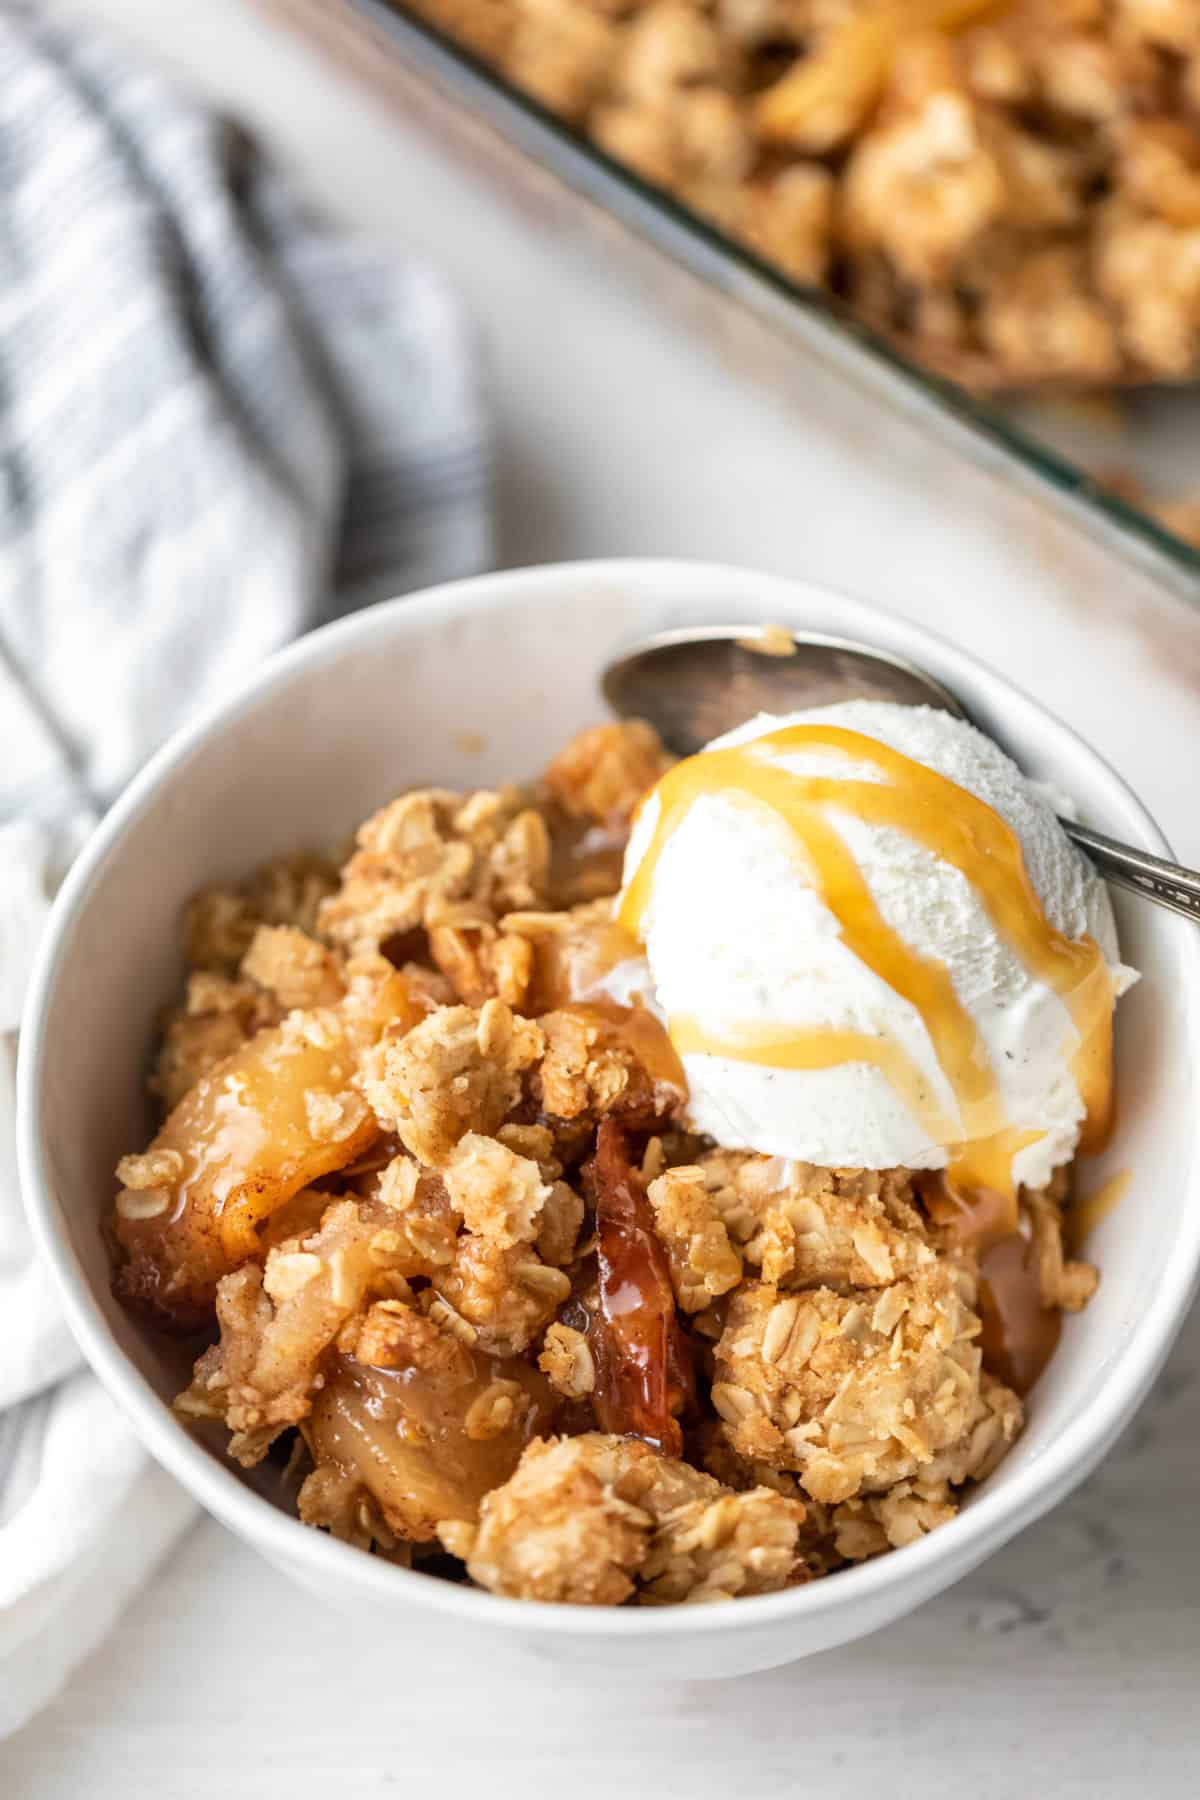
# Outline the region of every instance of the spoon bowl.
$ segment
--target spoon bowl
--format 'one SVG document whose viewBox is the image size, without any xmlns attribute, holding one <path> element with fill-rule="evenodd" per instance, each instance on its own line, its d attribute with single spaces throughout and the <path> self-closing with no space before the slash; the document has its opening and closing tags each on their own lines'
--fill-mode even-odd
<svg viewBox="0 0 1200 1800">
<path fill-rule="evenodd" d="M 676 629 L 642 639 L 607 665 L 600 681 L 605 698 L 618 716 L 648 719 L 669 749 L 682 756 L 695 754 L 711 741 L 761 713 L 787 713 L 857 699 L 930 706 L 972 723 L 968 712 L 952 692 L 928 672 L 901 657 L 860 642 L 768 624 L 750 628 L 743 624 Z M 1102 876 L 1176 912 L 1200 921 L 1200 873 L 1121 843 L 1060 814 L 1063 831 L 1087 854 Z"/>
<path fill-rule="evenodd" d="M 964 720 L 968 715 L 956 697 L 932 676 L 901 657 L 847 639 L 815 633 L 796 633 L 777 626 L 719 626 L 668 630 L 642 640 L 604 670 L 601 689 L 618 716 L 646 718 L 654 725 L 667 748 L 681 756 L 695 754 L 707 743 L 760 713 L 781 713 L 834 704 L 851 698 L 936 707 Z"/>
</svg>

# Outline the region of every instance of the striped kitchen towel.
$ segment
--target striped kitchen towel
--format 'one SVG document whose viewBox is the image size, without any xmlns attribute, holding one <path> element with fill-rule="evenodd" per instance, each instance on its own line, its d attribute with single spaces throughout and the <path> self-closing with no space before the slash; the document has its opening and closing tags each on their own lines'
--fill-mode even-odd
<svg viewBox="0 0 1200 1800">
<path fill-rule="evenodd" d="M 95 1644 L 190 1514 L 184 1497 L 145 1457 L 74 1351 L 33 1253 L 20 1210 L 12 1153 L 13 1041 L 26 975 L 53 887 L 99 813 L 168 731 L 290 637 L 370 599 L 481 569 L 491 556 L 487 434 L 471 337 L 452 297 L 428 268 L 318 228 L 241 135 L 94 31 L 47 11 L 41 0 L 0 0 L 0 1735 L 18 1727 Z"/>
</svg>

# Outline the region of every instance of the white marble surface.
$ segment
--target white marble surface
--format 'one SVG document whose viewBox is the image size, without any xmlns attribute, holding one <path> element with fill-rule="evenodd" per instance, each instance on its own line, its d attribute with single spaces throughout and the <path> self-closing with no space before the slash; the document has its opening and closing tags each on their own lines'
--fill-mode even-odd
<svg viewBox="0 0 1200 1800">
<path fill-rule="evenodd" d="M 462 1651 L 452 1664 L 415 1644 L 402 1660 L 351 1619 L 321 1611 L 213 1523 L 204 1521 L 54 1706 L 0 1751 L 0 1792 L 20 1800 L 177 1800 L 364 1797 L 409 1791 L 601 1794 L 776 1797 L 803 1791 L 830 1800 L 868 1790 L 1000 1800 L 1034 1787 L 1068 1800 L 1141 1793 L 1168 1800 L 1200 1790 L 1196 1679 L 1200 1663 L 1200 1566 L 1194 1525 L 1200 1493 L 1200 1322 L 1194 1316 L 1150 1405 L 1097 1475 L 1073 1499 L 956 1589 L 882 1636 L 794 1668 L 717 1687 L 677 1683 L 603 1691 L 513 1676 Z M 412 119 L 384 114 L 233 0 L 73 0 L 144 42 L 256 122 L 308 185 L 341 214 L 437 258 L 471 299 L 486 339 L 498 412 L 504 556 L 510 562 L 625 552 L 689 553 L 810 574 L 885 602 L 964 641 L 1064 714 L 1131 777 L 1184 854 L 1200 860 L 1192 750 L 1200 730 L 1200 623 L 1024 502 L 1005 498 L 813 371 L 802 404 L 784 399 L 677 320 L 670 323 L 569 231 L 562 212 L 537 191 L 506 200 L 486 175 L 447 158 Z"/>
</svg>

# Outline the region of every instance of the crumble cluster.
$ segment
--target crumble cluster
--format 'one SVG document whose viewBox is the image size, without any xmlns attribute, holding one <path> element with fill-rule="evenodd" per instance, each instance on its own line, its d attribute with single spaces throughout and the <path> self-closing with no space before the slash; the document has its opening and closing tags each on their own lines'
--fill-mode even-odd
<svg viewBox="0 0 1200 1800">
<path fill-rule="evenodd" d="M 955 1514 L 963 1484 L 989 1474 L 1021 1428 L 1021 1400 L 983 1363 L 979 1256 L 945 1227 L 908 1171 L 833 1170 L 714 1148 L 682 1127 L 686 1095 L 666 1037 L 647 1014 L 596 999 L 595 976 L 631 951 L 592 890 L 611 874 L 637 801 L 668 764 L 647 726 L 608 725 L 580 734 L 530 790 L 405 793 L 366 822 L 342 871 L 296 856 L 195 898 L 184 925 L 190 971 L 184 1000 L 166 1016 L 151 1085 L 165 1116 L 148 1149 L 122 1158 L 111 1222 L 118 1292 L 162 1327 L 206 1336 L 178 1411 L 227 1429 L 229 1454 L 246 1466 L 290 1452 L 300 1518 L 364 1549 L 519 1597 L 590 1604 L 702 1602 L 777 1590 L 913 1541 Z M 1063 1251 L 1061 1187 L 1024 1198 L 1025 1262 L 1045 1308 L 1082 1306 L 1096 1277 Z"/>
</svg>

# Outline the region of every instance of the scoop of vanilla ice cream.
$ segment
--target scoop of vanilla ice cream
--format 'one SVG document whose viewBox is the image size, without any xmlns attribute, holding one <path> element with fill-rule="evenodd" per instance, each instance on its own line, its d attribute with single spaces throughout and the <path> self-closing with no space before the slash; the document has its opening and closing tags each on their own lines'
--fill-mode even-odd
<svg viewBox="0 0 1200 1800">
<path fill-rule="evenodd" d="M 919 1012 L 849 949 L 837 918 L 811 884 L 803 863 L 770 818 L 721 790 L 700 795 L 661 848 L 641 926 L 646 963 L 614 971 L 613 998 L 626 998 L 639 988 L 666 1021 L 685 1016 L 714 1038 L 754 1028 L 847 1030 L 892 1040 L 906 1053 L 945 1117 L 958 1119 L 957 1104 Z M 1013 1159 L 1014 1180 L 1039 1187 L 1076 1149 L 1085 1109 L 1070 1063 L 1079 1035 L 1063 1000 L 1027 969 L 997 932 L 969 878 L 897 828 L 870 823 L 832 805 L 826 815 L 852 854 L 885 923 L 915 952 L 942 963 L 986 1046 L 1009 1126 L 1040 1135 Z M 881 1069 L 865 1062 L 795 1070 L 685 1050 L 692 1125 L 721 1144 L 833 1167 L 945 1167 L 947 1143 L 934 1140 Z M 1073 940 L 1088 933 L 1100 947 L 1120 994 L 1137 976 L 1121 964 L 1106 886 L 1066 837 L 1045 794 L 986 735 L 936 709 L 857 701 L 780 717 L 762 715 L 707 748 L 734 747 L 790 725 L 835 725 L 871 738 L 930 768 L 988 804 L 1015 831 L 1033 885 L 1051 925 Z M 810 750 L 778 756 L 778 767 L 803 775 L 879 781 L 879 770 L 844 755 Z M 659 816 L 656 793 L 641 810 L 624 864 L 627 886 L 645 856 Z"/>
</svg>

